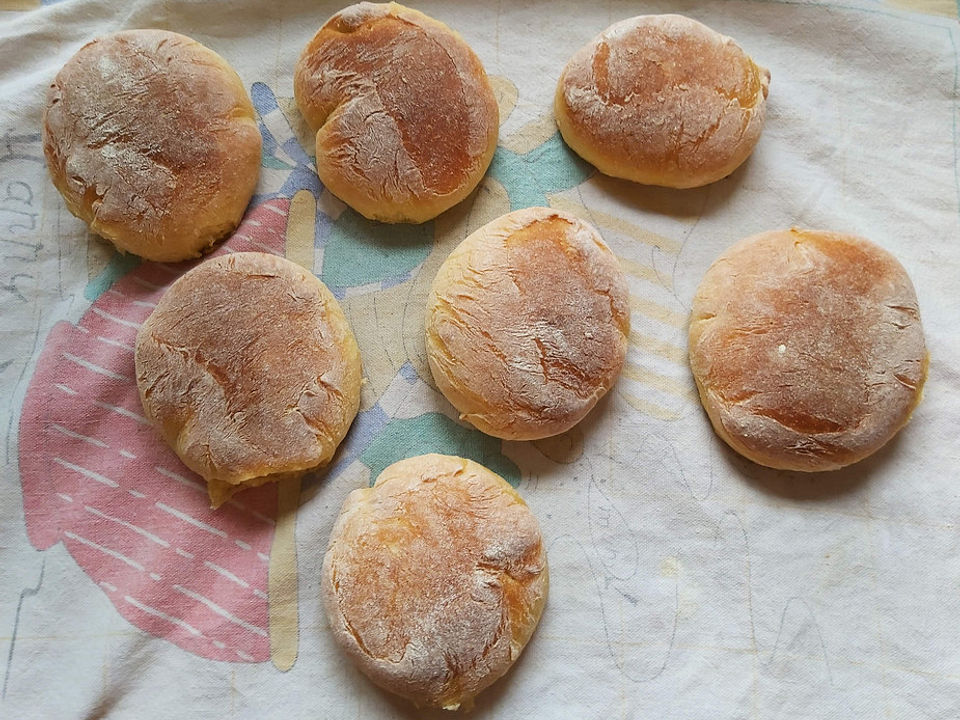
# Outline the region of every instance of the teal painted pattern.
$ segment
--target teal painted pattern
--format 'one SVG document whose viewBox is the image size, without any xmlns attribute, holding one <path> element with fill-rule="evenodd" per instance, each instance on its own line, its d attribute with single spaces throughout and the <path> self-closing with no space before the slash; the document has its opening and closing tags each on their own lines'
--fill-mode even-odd
<svg viewBox="0 0 960 720">
<path fill-rule="evenodd" d="M 507 191 L 512 210 L 548 206 L 547 195 L 570 189 L 584 182 L 593 172 L 592 168 L 569 149 L 557 132 L 545 142 L 527 153 L 520 155 L 502 147 L 498 148 L 488 171 L 489 175 L 502 184 Z"/>
<path fill-rule="evenodd" d="M 381 223 L 368 220 L 351 209 L 346 209 L 332 225 L 325 242 L 321 278 L 330 288 L 346 288 L 392 280 L 399 282 L 425 261 L 432 247 L 434 236 L 434 223 L 430 222 L 418 225 Z"/>
<path fill-rule="evenodd" d="M 293 166 L 279 159 L 272 155 L 263 154 L 261 166 L 272 169 L 287 170 L 292 170 Z"/>
<path fill-rule="evenodd" d="M 520 472 L 518 467 L 501 453 L 501 440 L 485 435 L 477 430 L 463 427 L 440 413 L 427 413 L 410 419 L 395 419 L 389 422 L 362 453 L 360 459 L 371 471 L 371 485 L 386 467 L 402 459 L 429 453 L 437 453 L 465 457 L 485 466 L 502 477 L 515 488 L 520 483 Z"/>
<path fill-rule="evenodd" d="M 106 267 L 95 277 L 88 282 L 84 290 L 84 297 L 89 301 L 94 302 L 118 279 L 141 263 L 141 259 L 135 255 L 122 253 L 115 251 Z"/>
</svg>

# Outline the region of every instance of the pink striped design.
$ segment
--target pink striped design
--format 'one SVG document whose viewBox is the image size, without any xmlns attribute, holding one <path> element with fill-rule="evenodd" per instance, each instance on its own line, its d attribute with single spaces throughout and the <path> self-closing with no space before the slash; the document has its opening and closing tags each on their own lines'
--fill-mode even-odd
<svg viewBox="0 0 960 720">
<path fill-rule="evenodd" d="M 20 422 L 20 469 L 28 536 L 40 551 L 61 541 L 92 580 L 102 588 L 121 615 L 136 626 L 202 657 L 231 662 L 262 662 L 269 659 L 267 588 L 267 565 L 276 513 L 276 488 L 269 485 L 242 492 L 233 503 L 211 512 L 203 480 L 184 467 L 153 427 L 108 408 L 112 405 L 139 416 L 143 414 L 135 382 L 134 360 L 131 352 L 97 338 L 103 337 L 133 347 L 137 330 L 167 287 L 196 262 L 167 267 L 145 263 L 113 284 L 115 292 L 104 293 L 74 326 L 58 322 L 48 337 L 26 395 Z M 282 253 L 288 200 L 275 200 L 268 203 L 282 214 L 261 206 L 249 215 L 260 225 L 243 225 L 228 243 L 233 250 L 261 250 L 252 240 Z M 77 392 L 73 395 L 56 388 L 59 383 Z M 76 359 L 105 370 L 107 374 L 80 364 Z"/>
</svg>

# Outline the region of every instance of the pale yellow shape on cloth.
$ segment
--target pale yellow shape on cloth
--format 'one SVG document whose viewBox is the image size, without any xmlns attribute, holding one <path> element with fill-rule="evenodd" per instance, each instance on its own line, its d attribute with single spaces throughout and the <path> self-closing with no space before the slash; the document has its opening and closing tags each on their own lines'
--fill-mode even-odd
<svg viewBox="0 0 960 720">
<path fill-rule="evenodd" d="M 376 292 L 346 298 L 342 303 L 343 310 L 355 332 L 364 364 L 365 383 L 361 390 L 360 412 L 367 410 L 374 406 L 406 360 L 402 335 L 402 321 L 405 310 L 406 298 L 410 291 L 409 281 L 399 285 Z"/>
<path fill-rule="evenodd" d="M 268 569 L 268 609 L 270 656 L 275 667 L 282 672 L 290 670 L 296 662 L 299 646 L 298 576 L 296 542 L 296 518 L 300 500 L 301 479 L 283 480 L 278 485 L 278 510 Z M 313 272 L 316 201 L 308 190 L 300 190 L 293 197 L 287 219 L 285 250 L 286 258 Z"/>
<path fill-rule="evenodd" d="M 639 332 L 631 331 L 629 338 L 630 345 L 659 356 L 685 368 L 688 363 L 687 357 L 688 353 L 686 348 L 660 339 L 652 336 L 643 334 Z"/>
<path fill-rule="evenodd" d="M 299 636 L 298 579 L 296 541 L 296 517 L 299 504 L 301 479 L 279 481 L 277 488 L 278 496 L 278 512 L 271 549 L 268 570 L 268 609 L 270 654 L 272 662 L 279 671 L 286 672 L 292 668 L 298 656 Z"/>
<path fill-rule="evenodd" d="M 291 202 L 288 216 L 286 234 L 286 257 L 312 273 L 314 269 L 314 249 L 316 206 L 316 202 L 312 193 L 307 190 L 300 190 L 294 196 Z"/>
<path fill-rule="evenodd" d="M 276 100 L 281 111 L 302 148 L 309 157 L 314 158 L 316 150 L 315 141 L 316 133 L 311 130 L 297 108 L 294 98 L 285 98 L 277 97 Z"/>
<path fill-rule="evenodd" d="M 0 0 L 0 11 L 7 10 L 17 11 L 37 8 L 41 6 L 40 0 Z"/>
<path fill-rule="evenodd" d="M 552 110 L 543 116 L 527 123 L 508 138 L 501 140 L 501 146 L 517 154 L 522 155 L 540 146 L 554 135 L 557 131 L 556 122 Z"/>
<path fill-rule="evenodd" d="M 654 372 L 644 367 L 628 361 L 624 367 L 622 373 L 624 377 L 652 387 L 662 392 L 695 402 L 697 400 L 697 396 L 692 385 L 686 382 L 680 381 L 673 377 Z"/>
<path fill-rule="evenodd" d="M 684 417 L 684 413 L 664 407 L 658 404 L 637 396 L 625 391 L 620 391 L 620 394 L 629 405 L 638 411 L 660 420 L 667 421 L 673 421 L 678 420 Z"/>
<path fill-rule="evenodd" d="M 960 12 L 957 0 L 886 0 L 886 4 L 898 8 L 930 15 L 938 15 L 947 17 L 956 18 Z"/>
<path fill-rule="evenodd" d="M 492 87 L 499 111 L 499 118 L 501 127 L 512 113 L 515 108 L 518 97 L 518 90 L 516 86 L 509 78 L 502 76 L 496 76 L 490 75 L 488 79 Z"/>
</svg>

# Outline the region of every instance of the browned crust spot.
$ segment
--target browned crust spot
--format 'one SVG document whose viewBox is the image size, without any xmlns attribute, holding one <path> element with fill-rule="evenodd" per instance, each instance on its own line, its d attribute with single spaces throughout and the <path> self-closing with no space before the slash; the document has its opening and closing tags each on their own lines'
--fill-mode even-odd
<svg viewBox="0 0 960 720">
<path fill-rule="evenodd" d="M 573 55 L 561 75 L 555 101 L 558 125 L 567 143 L 602 172 L 638 182 L 676 187 L 694 187 L 721 179 L 733 171 L 750 154 L 762 130 L 770 72 L 756 65 L 734 41 L 691 19 L 677 15 L 649 15 L 629 19 L 614 24 Z"/>
<path fill-rule="evenodd" d="M 500 477 L 472 461 L 441 455 L 426 455 L 401 461 L 384 470 L 371 489 L 355 490 L 347 499 L 331 535 L 323 566 L 322 595 L 336 640 L 375 683 L 420 705 L 451 708 L 469 704 L 474 696 L 504 674 L 520 654 L 538 622 L 547 597 L 547 559 L 536 520 L 518 494 Z"/>
<path fill-rule="evenodd" d="M 488 434 L 513 439 L 534 439 L 562 433 L 581 420 L 616 380 L 624 361 L 629 324 L 628 293 L 620 265 L 593 228 L 574 216 L 544 208 L 530 208 L 505 215 L 472 234 L 451 254 L 438 273 L 428 300 L 427 337 L 428 361 L 440 389 L 466 419 Z"/>
<path fill-rule="evenodd" d="M 493 91 L 478 58 L 460 37 L 443 24 L 402 5 L 361 3 L 342 10 L 324 25 L 303 51 L 295 72 L 295 94 L 302 113 L 317 135 L 318 174 L 331 190 L 364 215 L 389 221 L 429 219 L 467 195 L 481 178 L 493 156 L 498 130 L 498 112 Z"/>
<path fill-rule="evenodd" d="M 879 449 L 905 424 L 919 400 L 926 373 L 927 353 L 914 289 L 903 267 L 889 253 L 861 238 L 829 232 L 792 230 L 768 232 L 739 242 L 719 257 L 707 272 L 694 299 L 690 328 L 690 361 L 705 409 L 718 433 L 737 451 L 762 464 L 780 468 L 810 471 L 832 469 L 858 461 Z"/>
<path fill-rule="evenodd" d="M 184 35 L 158 30 L 129 30 L 100 38 L 84 46 L 65 64 L 48 90 L 43 126 L 44 150 L 53 182 L 63 196 L 70 211 L 119 248 L 157 261 L 175 261 L 195 257 L 237 226 L 253 192 L 259 172 L 261 143 L 250 99 L 235 72 L 217 54 Z"/>
<path fill-rule="evenodd" d="M 165 438 L 186 465 L 209 481 L 211 498 L 216 505 L 230 495 L 230 486 L 251 486 L 301 474 L 330 460 L 358 410 L 361 378 L 360 361 L 355 339 L 335 299 L 319 280 L 290 261 L 266 253 L 237 253 L 208 260 L 181 277 L 166 293 L 138 333 L 135 356 L 138 388 L 146 415 L 159 425 Z"/>
</svg>

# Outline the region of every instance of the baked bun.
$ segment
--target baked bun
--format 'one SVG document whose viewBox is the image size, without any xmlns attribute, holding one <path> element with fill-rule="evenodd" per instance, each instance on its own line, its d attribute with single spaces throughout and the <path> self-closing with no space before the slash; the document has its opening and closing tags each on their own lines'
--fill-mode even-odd
<svg viewBox="0 0 960 720">
<path fill-rule="evenodd" d="M 394 3 L 378 4 L 364 2 L 341 10 L 320 29 L 301 54 L 294 75 L 294 92 L 300 111 L 316 135 L 317 170 L 321 181 L 331 192 L 367 218 L 387 222 L 425 222 L 464 199 L 480 181 L 493 156 L 498 138 L 498 106 L 482 64 L 464 40 L 447 26 L 415 10 Z"/>
<path fill-rule="evenodd" d="M 330 461 L 358 410 L 361 381 L 360 355 L 354 336 L 335 298 L 317 278 L 294 263 L 271 254 L 250 252 L 225 255 L 204 262 L 174 282 L 138 332 L 135 353 L 137 382 L 145 414 L 159 426 L 164 437 L 187 467 L 207 479 L 212 506 L 218 507 L 237 490 L 289 477 L 296 477 Z"/>
<path fill-rule="evenodd" d="M 862 238 L 830 232 L 793 230 L 767 232 L 741 241 L 722 254 L 708 270 L 694 298 L 689 334 L 690 361 L 703 405 L 717 433 L 736 451 L 759 464 L 775 468 L 805 471 L 833 470 L 858 461 L 878 450 L 905 425 L 919 400 L 927 369 L 927 356 L 915 292 L 904 269 L 891 254 Z"/>
<path fill-rule="evenodd" d="M 646 15 L 615 23 L 572 56 L 560 77 L 555 98 L 555 115 L 563 138 L 571 148 L 605 174 L 647 184 L 678 188 L 698 187 L 721 179 L 733 172 L 751 154 L 763 127 L 770 72 L 756 65 L 734 41 L 689 18 L 678 15 Z"/>
<path fill-rule="evenodd" d="M 624 363 L 629 329 L 629 302 L 626 281 L 617 260 L 592 227 L 575 216 L 546 208 L 529 208 L 507 214 L 473 232 L 450 255 L 439 270 L 428 297 L 426 344 L 429 366 L 440 390 L 468 421 L 487 434 L 506 439 L 531 440 L 563 433 L 582 419 L 614 383 Z"/>
<path fill-rule="evenodd" d="M 81 48 L 63 67 L 48 90 L 43 125 L 44 150 L 53 183 L 62 194 L 71 213 L 88 223 L 91 230 L 123 250 L 156 261 L 176 261 L 195 257 L 237 228 L 257 183 L 262 143 L 250 99 L 238 75 L 219 55 L 184 35 L 160 30 L 128 30 L 97 39 Z"/>
<path fill-rule="evenodd" d="M 333 529 L 323 565 L 321 592 L 334 637 L 363 673 L 381 687 L 423 706 L 451 709 L 471 706 L 473 698 L 505 673 L 521 653 L 539 621 L 548 595 L 547 559 L 536 520 L 518 493 L 498 475 L 469 459 L 433 454 L 405 459 L 386 468 L 371 488 L 354 490 L 347 499 Z"/>
</svg>

